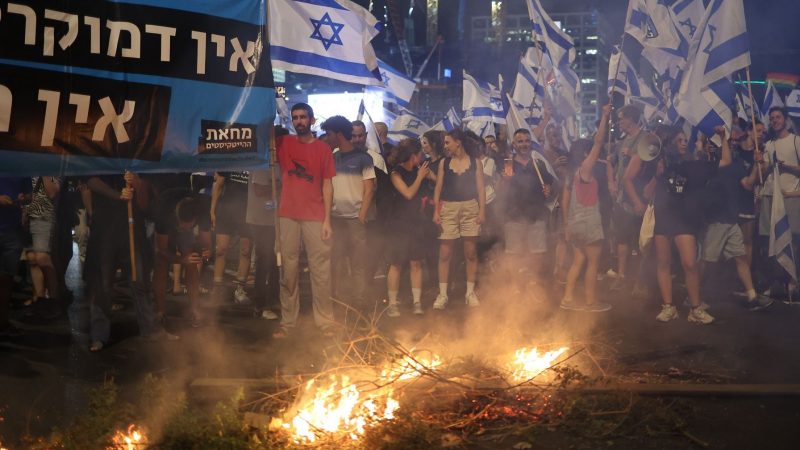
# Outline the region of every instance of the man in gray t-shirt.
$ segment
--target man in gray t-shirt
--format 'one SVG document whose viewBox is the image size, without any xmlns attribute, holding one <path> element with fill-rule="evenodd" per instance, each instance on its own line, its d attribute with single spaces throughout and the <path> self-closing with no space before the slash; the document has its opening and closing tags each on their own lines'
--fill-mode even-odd
<svg viewBox="0 0 800 450">
<path fill-rule="evenodd" d="M 267 170 L 251 171 L 248 183 L 246 222 L 252 229 L 252 233 L 255 243 L 255 273 L 254 302 L 256 313 L 265 319 L 274 320 L 280 317 L 274 312 L 280 310 L 279 297 L 279 271 L 276 258 L 275 245 L 276 238 L 275 217 L 277 202 L 272 193 L 272 170 Z"/>
</svg>

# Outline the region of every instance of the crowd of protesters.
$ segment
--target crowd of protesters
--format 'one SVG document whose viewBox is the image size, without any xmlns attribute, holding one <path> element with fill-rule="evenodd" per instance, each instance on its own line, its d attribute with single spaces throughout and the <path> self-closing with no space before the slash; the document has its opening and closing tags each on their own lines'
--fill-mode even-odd
<svg viewBox="0 0 800 450">
<path fill-rule="evenodd" d="M 375 124 L 381 149 L 367 148 L 367 125 L 334 115 L 320 124 L 320 137 L 311 131 L 316 122 L 311 106 L 299 102 L 290 110 L 295 136 L 277 127 L 277 171 L 67 177 L 0 178 L 0 338 L 22 333 L 10 320 L 12 291 L 22 277 L 30 280 L 32 296 L 12 306 L 47 321 L 68 313 L 73 334 L 85 337 L 93 352 L 110 343 L 110 316 L 123 305 L 114 302 L 115 284 L 128 277 L 141 337 L 153 340 L 177 340 L 169 331 L 167 293 L 188 298 L 182 317 L 197 328 L 206 323 L 200 297 L 252 307 L 259 318 L 281 321 L 272 337 L 282 339 L 295 331 L 300 309 L 300 279 L 306 267 L 310 275 L 314 322 L 326 337 L 335 335 L 337 303 L 360 309 L 378 304 L 387 317 L 401 316 L 407 305 L 400 298 L 403 271 L 410 275 L 410 311 L 415 315 L 448 308 L 455 278 L 464 280 L 463 300 L 472 309 L 491 299 L 480 285 L 484 276 L 499 277 L 522 302 L 556 298 L 564 310 L 600 313 L 611 310 L 611 297 L 647 296 L 662 303 L 656 319 L 665 323 L 679 317 L 672 284 L 685 284 L 687 320 L 705 325 L 715 321 L 701 295 L 701 279 L 708 264 L 732 258 L 745 308 L 754 311 L 768 307 L 778 295 L 796 296 L 796 287 L 763 259 L 765 237 L 769 235 L 775 164 L 792 234 L 800 234 L 800 148 L 784 109 L 772 108 L 767 126 L 739 121 L 731 134 L 719 127 L 713 136 L 698 136 L 692 149 L 683 129 L 660 124 L 647 130 L 638 107 L 627 105 L 615 113 L 606 105 L 594 138 L 565 142 L 561 130 L 549 123 L 549 112 L 535 129 L 509 130 L 482 138 L 468 130 L 428 131 L 421 138 L 389 143 L 385 124 Z M 76 241 L 85 289 L 74 299 L 64 280 Z M 657 139 L 656 154 L 641 154 L 647 140 Z M 438 286 L 438 292 L 425 299 L 422 288 Z M 227 266 L 234 265 L 232 285 L 225 282 Z M 598 279 L 612 279 L 608 291 L 599 289 Z M 385 276 L 385 285 L 378 294 L 373 287 Z M 753 274 L 754 260 L 767 269 Z"/>
</svg>

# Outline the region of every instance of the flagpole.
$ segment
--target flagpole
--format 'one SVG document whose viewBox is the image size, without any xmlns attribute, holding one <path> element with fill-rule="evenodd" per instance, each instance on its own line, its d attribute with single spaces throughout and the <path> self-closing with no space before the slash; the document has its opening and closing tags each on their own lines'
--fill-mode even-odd
<svg viewBox="0 0 800 450">
<path fill-rule="evenodd" d="M 755 104 L 752 91 L 750 71 L 749 65 L 746 69 L 746 74 L 748 90 L 749 95 L 751 103 L 751 111 L 752 125 L 754 146 L 754 151 L 760 154 L 761 151 L 759 147 L 758 137 L 756 134 L 756 129 Z M 756 162 L 758 168 L 759 180 L 762 185 L 764 181 L 761 166 Z"/>
<path fill-rule="evenodd" d="M 275 244 L 276 264 L 280 272 L 282 265 L 282 251 L 280 235 L 280 226 L 278 209 L 279 203 L 277 193 L 277 179 L 278 175 L 277 170 L 277 156 L 275 132 L 275 126 L 270 131 L 270 139 L 269 143 L 270 161 L 272 199 L 274 206 L 275 237 Z"/>
<path fill-rule="evenodd" d="M 542 61 L 543 56 L 540 48 L 534 38 L 534 46 L 536 50 L 539 64 L 537 76 L 537 84 L 544 89 L 544 87 L 540 80 L 543 72 Z M 545 187 L 545 183 L 535 158 L 532 158 L 532 164 L 536 172 L 543 190 Z M 537 95 L 536 86 L 534 86 L 532 101 L 529 107 L 529 114 L 532 115 Z M 544 101 L 543 103 L 543 113 L 544 111 Z M 508 99 L 512 102 L 513 102 L 513 99 Z M 544 114 L 541 119 L 544 120 Z M 510 106 L 515 107 L 515 104 Z M 545 139 L 546 141 L 546 134 Z"/>
</svg>

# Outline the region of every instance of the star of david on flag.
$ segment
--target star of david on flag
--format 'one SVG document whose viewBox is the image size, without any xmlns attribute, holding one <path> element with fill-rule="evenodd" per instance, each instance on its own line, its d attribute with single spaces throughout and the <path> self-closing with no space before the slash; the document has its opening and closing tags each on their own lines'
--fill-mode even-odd
<svg viewBox="0 0 800 450">
<path fill-rule="evenodd" d="M 380 32 L 382 25 L 369 11 L 349 0 L 270 0 L 268 18 L 270 33 L 270 54 L 273 68 L 292 72 L 316 75 L 348 82 L 373 86 L 383 86 L 376 56 L 370 42 Z"/>
<path fill-rule="evenodd" d="M 313 39 L 317 39 L 322 42 L 326 50 L 328 50 L 332 44 L 344 45 L 339 34 L 344 27 L 344 24 L 333 22 L 328 12 L 326 12 L 320 20 L 310 19 L 314 27 L 314 30 L 310 37 Z M 325 38 L 321 29 L 324 26 L 329 26 L 331 30 L 331 35 L 329 38 Z"/>
<path fill-rule="evenodd" d="M 419 138 L 423 132 L 428 130 L 429 126 L 413 113 L 403 108 L 402 107 L 400 113 L 392 125 L 388 135 L 388 140 L 395 144 L 406 138 Z"/>
</svg>

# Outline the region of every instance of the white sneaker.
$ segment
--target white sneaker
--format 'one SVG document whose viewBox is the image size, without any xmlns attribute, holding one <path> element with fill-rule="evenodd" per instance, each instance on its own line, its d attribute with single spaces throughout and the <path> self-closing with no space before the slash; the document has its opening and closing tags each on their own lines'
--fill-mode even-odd
<svg viewBox="0 0 800 450">
<path fill-rule="evenodd" d="M 480 303 L 477 295 L 474 291 L 469 293 L 466 296 L 466 304 L 470 307 L 476 307 L 480 306 Z"/>
<path fill-rule="evenodd" d="M 710 315 L 707 311 L 698 307 L 692 309 L 687 318 L 689 322 L 703 324 L 709 324 L 714 321 L 714 317 Z"/>
<path fill-rule="evenodd" d="M 279 317 L 276 313 L 271 310 L 267 309 L 265 309 L 264 311 L 263 309 L 261 316 L 263 319 L 270 320 L 275 320 L 279 318 Z"/>
<path fill-rule="evenodd" d="M 437 310 L 444 310 L 448 302 L 448 297 L 445 295 L 439 294 L 435 300 L 433 304 L 433 308 Z"/>
<path fill-rule="evenodd" d="M 386 309 L 386 313 L 388 317 L 399 317 L 401 314 L 399 309 L 397 303 L 390 303 Z"/>
<path fill-rule="evenodd" d="M 614 269 L 609 269 L 605 274 L 606 277 L 611 278 L 617 278 L 618 274 L 617 273 Z"/>
<path fill-rule="evenodd" d="M 234 299 L 236 304 L 241 305 L 248 305 L 252 304 L 252 302 L 245 290 L 243 285 L 237 285 L 234 292 Z"/>
<path fill-rule="evenodd" d="M 678 313 L 676 307 L 672 305 L 663 304 L 661 312 L 657 315 L 656 319 L 662 322 L 667 322 L 678 318 Z"/>
<path fill-rule="evenodd" d="M 422 302 L 415 302 L 413 305 L 413 314 L 418 315 L 423 315 L 424 313 L 421 303 Z"/>
</svg>

